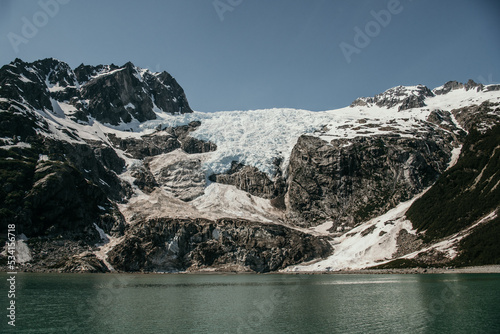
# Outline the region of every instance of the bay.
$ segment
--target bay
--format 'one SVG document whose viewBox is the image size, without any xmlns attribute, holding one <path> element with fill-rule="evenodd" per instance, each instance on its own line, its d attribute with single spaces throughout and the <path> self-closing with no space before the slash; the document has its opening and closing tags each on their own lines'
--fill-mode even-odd
<svg viewBox="0 0 500 334">
<path fill-rule="evenodd" d="M 1 333 L 234 333 L 500 333 L 500 274 L 353 275 L 213 274 L 47 274 L 17 273 L 16 278 L 16 324 L 15 329 L 7 323 L 8 292 L 7 275 L 2 272 L 2 314 Z"/>
</svg>

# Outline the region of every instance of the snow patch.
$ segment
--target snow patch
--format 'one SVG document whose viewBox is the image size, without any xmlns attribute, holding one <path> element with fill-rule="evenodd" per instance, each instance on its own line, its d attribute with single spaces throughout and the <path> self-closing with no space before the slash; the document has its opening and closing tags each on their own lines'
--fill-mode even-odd
<svg viewBox="0 0 500 334">
<path fill-rule="evenodd" d="M 95 223 L 93 223 L 93 224 L 95 228 L 98 232 L 102 242 L 104 243 L 108 243 L 109 241 L 109 236 Z"/>
<path fill-rule="evenodd" d="M 446 170 L 447 170 L 453 167 L 457 162 L 460 156 L 462 145 L 460 145 L 452 150 L 452 155 L 450 161 Z"/>
<path fill-rule="evenodd" d="M 48 161 L 49 159 L 48 155 L 40 154 L 39 153 L 39 157 L 38 162 L 43 161 Z"/>
<path fill-rule="evenodd" d="M 131 103 L 127 103 L 129 104 L 125 105 L 125 109 L 136 109 L 135 105 Z"/>
<path fill-rule="evenodd" d="M 19 142 L 14 144 L 8 145 L 0 146 L 0 149 L 11 150 L 9 149 L 16 148 L 20 148 L 29 149 L 32 147 L 31 144 L 23 142 Z"/>
<path fill-rule="evenodd" d="M 450 260 L 456 257 L 458 253 L 457 251 L 457 247 L 460 241 L 467 236 L 477 227 L 482 224 L 489 222 L 497 217 L 497 212 L 493 211 L 487 215 L 482 218 L 474 224 L 461 231 L 454 234 L 447 238 L 428 247 L 412 253 L 406 255 L 401 258 L 412 259 L 418 256 L 419 254 L 428 252 L 432 250 L 436 250 L 440 252 L 445 254 Z"/>
<path fill-rule="evenodd" d="M 378 217 L 370 220 L 360 225 L 339 237 L 334 238 L 330 242 L 334 250 L 333 254 L 326 259 L 313 263 L 294 266 L 285 269 L 285 271 L 304 271 L 308 272 L 317 271 L 332 271 L 360 269 L 372 266 L 392 259 L 393 254 L 397 251 L 397 238 L 401 230 L 405 230 L 412 234 L 416 233 L 410 221 L 406 219 L 405 214 L 411 205 L 420 195 L 409 201 L 401 203 L 393 209 Z"/>
<path fill-rule="evenodd" d="M 333 227 L 333 223 L 332 221 L 328 221 L 324 223 L 315 227 L 311 228 L 311 230 L 320 235 L 330 235 L 331 233 L 332 232 L 327 231 Z"/>
<path fill-rule="evenodd" d="M 272 206 L 270 201 L 259 197 L 253 196 L 233 186 L 216 183 L 211 183 L 205 190 L 203 195 L 192 201 L 192 204 L 198 211 L 210 213 L 216 217 L 223 217 L 227 216 L 256 221 L 267 222 L 272 222 L 276 219 L 271 219 L 272 213 L 277 211 Z"/>
<path fill-rule="evenodd" d="M 16 259 L 16 263 L 21 264 L 23 264 L 32 260 L 31 250 L 30 249 L 26 242 L 29 239 L 23 234 L 21 234 L 16 241 L 15 255 Z"/>
</svg>

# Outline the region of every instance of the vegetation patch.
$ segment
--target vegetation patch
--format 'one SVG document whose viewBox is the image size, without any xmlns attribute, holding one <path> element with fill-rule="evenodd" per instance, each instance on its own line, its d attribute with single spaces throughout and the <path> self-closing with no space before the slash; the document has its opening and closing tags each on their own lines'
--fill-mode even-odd
<svg viewBox="0 0 500 334">
<path fill-rule="evenodd" d="M 452 264 L 456 266 L 464 266 L 487 265 L 500 264 L 500 247 L 498 246 L 500 238 L 500 216 L 491 221 L 478 227 L 469 235 L 463 239 L 461 241 L 459 245 L 460 252 L 456 259 L 452 261 Z"/>
<path fill-rule="evenodd" d="M 496 186 L 500 181 L 500 126 L 496 126 L 483 134 L 473 129 L 466 138 L 460 158 L 455 166 L 443 173 L 434 186 L 411 206 L 407 213 L 407 217 L 412 221 L 414 227 L 419 231 L 425 231 L 425 241 L 430 241 L 451 235 L 471 225 L 485 215 L 497 208 L 500 202 L 500 186 Z"/>
</svg>

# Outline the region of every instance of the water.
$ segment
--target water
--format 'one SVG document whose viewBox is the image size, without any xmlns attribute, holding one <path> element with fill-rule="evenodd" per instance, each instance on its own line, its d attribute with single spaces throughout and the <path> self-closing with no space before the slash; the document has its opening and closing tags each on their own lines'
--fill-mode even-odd
<svg viewBox="0 0 500 334">
<path fill-rule="evenodd" d="M 6 273 L 1 273 L 2 312 L 0 328 L 1 333 L 150 333 L 404 333 L 500 333 L 500 274 L 389 275 L 161 275 L 121 274 L 16 274 L 16 331 L 7 325 L 7 294 Z"/>
</svg>

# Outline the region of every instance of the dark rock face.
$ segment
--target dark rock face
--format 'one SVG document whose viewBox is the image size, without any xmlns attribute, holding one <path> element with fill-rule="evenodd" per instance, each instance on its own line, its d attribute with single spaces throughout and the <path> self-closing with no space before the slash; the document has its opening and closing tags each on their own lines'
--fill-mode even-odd
<svg viewBox="0 0 500 334">
<path fill-rule="evenodd" d="M 131 157 L 137 159 L 144 159 L 145 157 L 154 156 L 174 151 L 176 149 L 180 148 L 181 144 L 176 138 L 167 133 L 164 134 L 151 136 L 143 136 L 139 139 L 133 138 L 119 138 L 113 134 L 109 134 L 108 137 L 111 143 L 117 148 L 122 150 Z"/>
<path fill-rule="evenodd" d="M 21 233 L 32 236 L 37 236 L 49 234 L 56 235 L 62 234 L 70 237 L 78 235 L 89 235 L 95 239 L 98 235 L 92 223 L 96 222 L 109 233 L 123 234 L 124 221 L 116 218 L 121 216 L 115 205 L 108 200 L 106 194 L 96 186 L 85 179 L 81 173 L 68 164 L 53 162 L 38 164 L 36 168 L 33 187 L 25 198 L 25 205 L 29 207 L 30 219 L 19 227 Z"/>
<path fill-rule="evenodd" d="M 47 128 L 47 124 L 38 117 L 32 112 L 23 113 L 17 112 L 15 104 L 11 104 L 7 105 L 7 103 L 0 102 L 0 109 L 8 111 L 6 112 L 0 112 L 0 133 L 3 138 L 15 138 L 20 141 L 24 142 L 33 141 L 37 137 L 36 128 Z"/>
<path fill-rule="evenodd" d="M 101 65 L 93 66 L 81 64 L 77 68 L 73 69 L 78 82 L 82 84 L 89 82 L 91 79 L 101 73 L 110 72 L 119 69 L 120 67 L 113 64 L 109 65 Z"/>
<path fill-rule="evenodd" d="M 101 273 L 110 272 L 103 261 L 97 258 L 95 254 L 88 252 L 86 252 L 81 254 L 75 255 L 65 262 L 63 267 L 58 270 L 63 272 L 80 273 L 78 272 L 91 273 Z"/>
<path fill-rule="evenodd" d="M 451 111 L 457 120 L 464 129 L 469 132 L 474 128 L 479 131 L 483 132 L 492 127 L 500 123 L 500 103 L 496 102 L 491 102 L 487 101 L 478 106 L 474 105 L 457 109 Z"/>
<path fill-rule="evenodd" d="M 500 195 L 500 171 L 498 167 L 500 163 L 500 125 L 497 125 L 486 131 L 480 132 L 473 127 L 466 138 L 459 158 L 455 166 L 447 170 L 433 186 L 420 198 L 416 200 L 407 212 L 407 216 L 418 231 L 424 231 L 427 239 L 439 239 L 453 234 L 473 224 L 492 212 L 498 210 Z M 494 236 L 486 236 L 494 239 Z"/>
<path fill-rule="evenodd" d="M 453 90 L 465 88 L 467 90 L 474 89 L 478 90 L 478 91 L 483 89 L 485 87 L 481 84 L 479 84 L 470 79 L 466 84 L 461 83 L 456 81 L 449 81 L 444 84 L 441 89 L 435 89 L 434 92 L 437 95 L 443 95 L 448 93 Z"/>
<path fill-rule="evenodd" d="M 152 192 L 155 188 L 160 186 L 149 169 L 147 165 L 135 168 L 131 171 L 131 175 L 136 179 L 132 182 L 142 191 L 148 194 Z"/>
<path fill-rule="evenodd" d="M 73 71 L 66 63 L 53 59 L 46 59 L 27 64 L 18 58 L 10 64 L 0 68 L 0 96 L 20 103 L 20 109 L 27 109 L 26 103 L 34 109 L 54 112 L 51 99 L 61 102 L 66 102 L 77 108 L 70 117 L 83 122 L 90 122 L 89 115 L 101 122 L 116 125 L 123 123 L 128 123 L 135 119 L 141 122 L 157 118 L 155 112 L 164 112 L 172 114 L 192 113 L 183 90 L 173 77 L 166 73 L 153 73 L 136 68 L 132 63 L 128 63 L 121 67 L 114 65 L 87 66 L 82 64 Z"/>
<path fill-rule="evenodd" d="M 93 117 L 102 122 L 117 125 L 122 122 L 127 123 L 131 122 L 133 118 L 141 122 L 156 118 L 154 106 L 167 113 L 187 113 L 192 112 L 182 89 L 175 80 L 166 72 L 157 75 L 146 72 L 141 75 L 132 63 L 127 63 L 123 67 L 109 71 L 104 75 L 94 77 L 84 85 L 81 91 L 81 97 L 88 100 L 88 111 Z M 85 73 L 97 73 L 99 69 L 81 69 Z M 88 74 L 79 74 L 84 79 L 88 79 Z"/>
<path fill-rule="evenodd" d="M 170 113 L 178 113 L 180 114 L 193 112 L 192 111 L 187 101 L 185 94 L 182 88 L 170 74 L 166 72 L 163 72 L 157 75 L 152 75 L 148 73 L 145 79 L 152 93 L 156 105 L 161 109 Z"/>
<path fill-rule="evenodd" d="M 258 272 L 266 272 L 278 270 L 290 265 L 320 257 L 328 256 L 331 251 L 331 246 L 325 240 L 290 229 L 280 225 L 254 223 L 249 221 L 224 219 L 213 221 L 202 219 L 188 219 L 184 220 L 163 218 L 139 223 L 131 227 L 127 232 L 125 240 L 108 253 L 108 259 L 115 269 L 126 271 L 171 271 L 198 270 L 210 267 L 223 269 L 232 268 L 245 268 Z"/>
<path fill-rule="evenodd" d="M 448 111 L 439 110 L 435 110 L 431 112 L 427 118 L 427 122 L 436 126 L 440 129 L 447 131 L 453 138 L 454 145 L 458 145 L 464 142 L 466 135 L 467 137 L 467 132 L 462 129 L 459 124 L 455 124 L 455 122 L 452 118 L 452 113 Z"/>
<path fill-rule="evenodd" d="M 201 122 L 192 122 L 188 125 L 160 130 L 150 135 L 143 135 L 140 139 L 132 138 L 119 138 L 112 134 L 108 136 L 113 145 L 129 154 L 132 158 L 141 159 L 171 152 L 179 148 L 190 154 L 211 152 L 216 150 L 217 146 L 209 142 L 205 142 L 189 136 L 189 133 L 193 131 L 200 126 Z"/>
<path fill-rule="evenodd" d="M 445 83 L 442 88 L 434 90 L 434 93 L 437 95 L 442 95 L 446 94 L 451 91 L 457 89 L 463 88 L 464 87 L 463 84 L 456 81 L 449 81 Z"/>
<path fill-rule="evenodd" d="M 399 110 L 403 110 L 411 108 L 425 106 L 424 102 L 425 98 L 434 96 L 431 90 L 425 86 L 421 85 L 418 85 L 416 91 L 417 92 L 409 93 L 406 87 L 400 86 L 392 88 L 384 92 L 371 97 L 357 98 L 351 105 L 351 107 L 358 106 L 365 106 L 369 104 L 374 104 L 380 107 L 384 107 L 391 108 L 400 104 Z"/>
<path fill-rule="evenodd" d="M 497 85 L 490 85 L 485 88 L 486 91 L 499 91 L 500 89 L 500 85 L 496 84 Z"/>
<path fill-rule="evenodd" d="M 110 199 L 121 202 L 131 194 L 130 186 L 119 179 L 117 175 L 123 172 L 125 167 L 125 161 L 117 156 L 116 152 L 110 147 L 100 145 L 100 142 L 94 145 L 82 144 L 72 144 L 60 141 L 45 140 L 46 152 L 51 160 L 62 161 L 67 161 L 73 165 L 83 174 L 85 178 L 102 188 Z"/>
<path fill-rule="evenodd" d="M 130 186 L 123 183 L 117 176 L 115 170 L 123 169 L 123 161 L 117 157 L 113 150 L 100 146 L 94 147 L 82 144 L 75 144 L 38 137 L 31 137 L 29 147 L 6 150 L 0 150 L 0 176 L 3 186 L 0 190 L 0 206 L 1 226 L 11 223 L 16 224 L 18 234 L 24 233 L 30 238 L 35 237 L 48 238 L 62 238 L 66 240 L 79 240 L 87 244 L 94 244 L 99 241 L 99 234 L 96 229 L 94 223 L 107 233 L 116 236 L 123 235 L 125 222 L 116 204 L 128 195 Z"/>
<path fill-rule="evenodd" d="M 291 154 L 287 183 L 288 189 L 286 196 L 287 217 L 295 224 L 303 226 L 316 226 L 327 220 L 334 221 L 334 227 L 353 226 L 378 215 L 393 207 L 398 203 L 409 199 L 431 185 L 445 169 L 450 159 L 453 139 L 444 132 L 434 137 L 430 135 L 419 139 L 400 138 L 388 136 L 368 137 L 360 137 L 348 140 L 333 140 L 330 145 L 317 137 L 301 136 Z"/>
<path fill-rule="evenodd" d="M 153 103 L 149 95 L 143 90 L 143 86 L 140 79 L 135 76 L 136 71 L 131 65 L 127 65 L 122 69 L 115 72 L 92 80 L 83 86 L 81 93 L 82 99 L 88 99 L 88 110 L 90 115 L 101 122 L 116 125 L 122 122 L 126 123 L 130 123 L 133 117 L 141 122 L 148 120 L 155 119 L 156 115 L 153 111 Z"/>
<path fill-rule="evenodd" d="M 32 64 L 25 63 L 19 59 L 16 59 L 13 63 L 3 66 L 0 70 L 0 96 L 15 101 L 22 103 L 23 100 L 35 109 L 42 110 L 52 108 L 49 95 L 44 81 L 45 78 L 42 78 L 43 69 L 38 71 L 37 65 L 41 65 L 39 61 Z M 26 69 L 31 64 L 35 71 L 30 71 Z"/>
<path fill-rule="evenodd" d="M 398 111 L 411 109 L 413 108 L 417 108 L 426 106 L 425 102 L 425 95 L 421 95 L 417 96 L 413 95 L 404 99 L 401 105 L 399 106 Z"/>
<path fill-rule="evenodd" d="M 273 199 L 284 195 L 285 189 L 285 183 L 279 168 L 280 160 L 277 159 L 275 163 L 277 170 L 274 182 L 270 180 L 267 174 L 260 171 L 256 167 L 246 166 L 235 161 L 232 162 L 230 170 L 224 174 L 215 174 L 210 176 L 209 179 L 213 182 L 232 185 L 255 196 L 256 196 L 268 199 Z"/>
<path fill-rule="evenodd" d="M 18 264 L 23 271 L 30 272 L 48 272 L 99 273 L 109 272 L 109 270 L 104 262 L 96 257 L 93 252 L 98 248 L 94 245 L 89 245 L 85 240 L 74 240 L 61 238 L 39 237 L 33 237 L 25 241 L 30 250 L 32 259 L 28 263 Z"/>
</svg>

